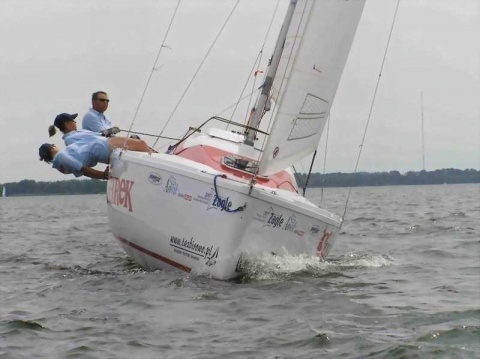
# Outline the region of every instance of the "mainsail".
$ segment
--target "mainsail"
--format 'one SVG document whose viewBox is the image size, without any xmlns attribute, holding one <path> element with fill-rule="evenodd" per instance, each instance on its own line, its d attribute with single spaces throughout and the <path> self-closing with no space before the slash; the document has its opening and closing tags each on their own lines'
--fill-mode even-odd
<svg viewBox="0 0 480 359">
<path fill-rule="evenodd" d="M 364 6 L 365 0 L 298 0 L 287 34 L 282 54 L 272 87 L 272 99 L 276 104 L 274 121 L 259 166 L 259 175 L 270 175 L 286 168 L 302 159 L 316 150 L 333 101 Z"/>
</svg>

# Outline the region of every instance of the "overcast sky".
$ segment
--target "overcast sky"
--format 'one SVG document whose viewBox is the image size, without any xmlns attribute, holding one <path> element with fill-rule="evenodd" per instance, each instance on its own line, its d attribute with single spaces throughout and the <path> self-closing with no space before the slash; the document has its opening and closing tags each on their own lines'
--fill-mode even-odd
<svg viewBox="0 0 480 359">
<path fill-rule="evenodd" d="M 45 141 L 62 145 L 60 135 L 48 140 L 47 128 L 58 113 L 65 112 L 84 114 L 90 106 L 91 92 L 98 90 L 107 90 L 111 100 L 107 115 L 122 129 L 129 127 L 177 1 L 173 0 L 0 0 L 0 122 L 2 129 L 0 169 L 0 183 L 31 179 L 39 181 L 69 179 L 74 177 L 62 175 L 38 159 L 38 146 Z M 419 93 L 423 93 L 425 152 L 426 169 L 455 168 L 480 168 L 480 0 L 401 0 L 397 17 L 359 167 L 360 171 L 422 170 L 421 103 Z M 210 116 L 218 114 L 237 100 L 264 39 L 277 0 L 241 0 L 237 9 L 179 109 L 165 130 L 164 135 L 179 136 L 191 125 L 198 125 Z M 367 119 L 397 0 L 368 0 L 365 8 L 331 114 L 326 172 L 352 172 Z M 158 134 L 231 9 L 237 0 L 183 0 L 169 38 L 134 126 L 137 131 Z M 276 33 L 289 0 L 282 0 L 272 33 Z M 272 41 L 266 44 L 264 60 L 271 55 Z M 323 152 L 314 169 L 323 171 Z M 236 113 L 235 120 L 243 122 L 245 110 Z M 299 170 L 308 170 L 308 161 L 304 162 Z"/>
</svg>

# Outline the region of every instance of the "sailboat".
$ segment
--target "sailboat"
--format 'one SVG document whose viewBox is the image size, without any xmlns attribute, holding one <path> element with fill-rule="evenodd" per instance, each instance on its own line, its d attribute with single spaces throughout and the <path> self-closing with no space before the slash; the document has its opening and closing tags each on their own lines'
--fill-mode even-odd
<svg viewBox="0 0 480 359">
<path fill-rule="evenodd" d="M 366 0 L 291 0 L 257 99 L 246 125 L 237 124 L 238 128 L 232 131 L 225 130 L 225 122 L 233 122 L 214 116 L 203 123 L 219 122 L 216 127 L 192 127 L 182 139 L 171 146 L 166 153 L 143 153 L 117 149 L 111 155 L 111 175 L 107 185 L 108 216 L 112 233 L 129 256 L 146 269 L 174 268 L 223 280 L 234 278 L 242 274 L 242 258 L 264 254 L 317 256 L 321 260 L 326 258 L 342 225 L 341 217 L 317 206 L 301 195 L 291 166 L 314 152 L 319 144 Z M 273 115 L 272 125 L 266 131 L 260 130 L 260 122 L 270 110 Z"/>
<path fill-rule="evenodd" d="M 4 185 L 2 188 L 2 197 L 6 197 L 7 195 L 6 188 Z"/>
</svg>

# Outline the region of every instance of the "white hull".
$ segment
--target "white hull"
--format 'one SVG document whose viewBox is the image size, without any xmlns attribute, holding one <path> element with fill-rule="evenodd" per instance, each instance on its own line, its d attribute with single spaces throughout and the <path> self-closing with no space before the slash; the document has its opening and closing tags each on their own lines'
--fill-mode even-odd
<svg viewBox="0 0 480 359">
<path fill-rule="evenodd" d="M 239 275 L 238 269 L 243 252 L 252 255 L 273 254 L 305 254 L 325 258 L 333 243 L 336 233 L 342 224 L 339 217 L 319 208 L 298 194 L 290 191 L 274 189 L 256 185 L 251 192 L 248 181 L 232 176 L 217 179 L 216 193 L 214 183 L 215 175 L 221 174 L 210 167 L 170 154 L 151 154 L 115 150 L 111 157 L 112 177 L 108 182 L 107 200 L 108 204 L 108 214 L 112 232 L 124 249 L 137 263 L 148 269 L 174 267 L 189 272 L 206 275 L 219 279 L 230 279 Z M 232 212 L 226 211 L 244 206 L 244 211 Z"/>
<path fill-rule="evenodd" d="M 345 1 L 332 0 L 314 1 L 299 0 L 290 2 L 267 72 L 246 126 L 213 116 L 197 128 L 191 128 L 186 135 L 169 149 L 172 154 L 153 154 L 114 151 L 111 157 L 112 177 L 108 183 L 109 217 L 113 233 L 127 252 L 140 264 L 152 269 L 170 266 L 222 279 L 238 277 L 242 255 L 282 254 L 326 257 L 341 226 L 341 218 L 319 208 L 298 194 L 296 181 L 286 168 L 313 153 L 318 146 L 364 5 L 365 0 Z M 207 129 L 207 123 L 212 119 L 240 127 L 240 131 L 229 131 L 216 128 Z M 272 110 L 271 121 L 267 131 L 259 131 L 260 120 L 268 109 Z M 266 136 L 266 142 L 256 136 Z M 242 211 L 231 211 L 240 207 Z"/>
</svg>

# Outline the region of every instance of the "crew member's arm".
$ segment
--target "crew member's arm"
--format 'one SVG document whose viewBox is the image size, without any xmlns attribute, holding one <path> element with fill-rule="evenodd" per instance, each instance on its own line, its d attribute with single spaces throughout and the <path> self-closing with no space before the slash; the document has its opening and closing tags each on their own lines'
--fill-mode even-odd
<svg viewBox="0 0 480 359">
<path fill-rule="evenodd" d="M 85 166 L 81 168 L 81 172 L 86 176 L 95 179 L 100 179 L 107 180 L 109 176 L 109 169 L 108 167 L 103 171 L 96 170 L 90 167 Z"/>
<path fill-rule="evenodd" d="M 84 175 L 91 178 L 98 179 L 102 179 L 107 180 L 109 177 L 109 166 L 106 167 L 105 171 L 99 171 L 87 166 L 82 166 L 82 163 L 77 159 L 61 150 L 55 157 L 52 162 L 52 166 L 62 173 L 67 174 L 73 174 L 76 178 Z"/>
<path fill-rule="evenodd" d="M 103 130 L 100 132 L 102 136 L 106 137 L 110 137 L 120 132 L 120 130 L 117 126 L 113 127 Z"/>
</svg>

